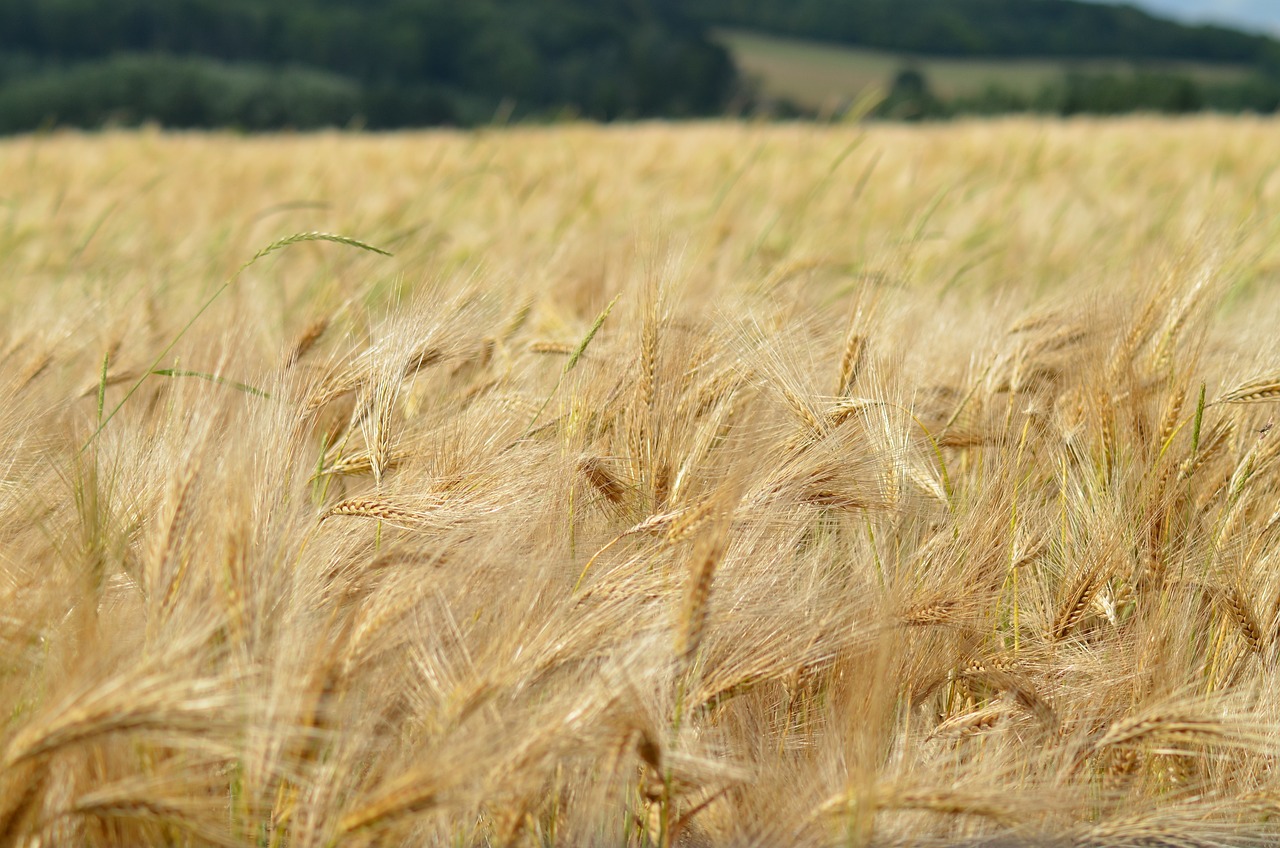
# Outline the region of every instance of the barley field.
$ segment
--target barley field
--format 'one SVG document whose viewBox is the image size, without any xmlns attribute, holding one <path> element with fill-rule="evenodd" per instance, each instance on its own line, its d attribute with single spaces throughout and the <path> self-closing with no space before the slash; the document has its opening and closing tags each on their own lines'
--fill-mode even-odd
<svg viewBox="0 0 1280 848">
<path fill-rule="evenodd" d="M 1280 123 L 1208 118 L 1056 123 L 1015 120 L 916 127 L 717 124 L 557 127 L 393 135 L 57 134 L 0 141 L 0 846 L 1180 846 L 1272 845 L 1280 834 L 1280 433 L 1269 432 L 1280 397 Z"/>
</svg>

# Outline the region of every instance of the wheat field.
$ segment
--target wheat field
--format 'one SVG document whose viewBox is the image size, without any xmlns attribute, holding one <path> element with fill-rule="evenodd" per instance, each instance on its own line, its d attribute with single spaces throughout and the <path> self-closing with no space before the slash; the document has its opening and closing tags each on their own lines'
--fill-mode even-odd
<svg viewBox="0 0 1280 848">
<path fill-rule="evenodd" d="M 1259 119 L 1008 121 L 916 127 L 717 124 L 555 127 L 394 135 L 57 134 L 0 141 L 0 846 L 1269 846 L 1280 834 L 1280 435 L 1268 432 L 1280 398 L 1280 124 Z"/>
</svg>

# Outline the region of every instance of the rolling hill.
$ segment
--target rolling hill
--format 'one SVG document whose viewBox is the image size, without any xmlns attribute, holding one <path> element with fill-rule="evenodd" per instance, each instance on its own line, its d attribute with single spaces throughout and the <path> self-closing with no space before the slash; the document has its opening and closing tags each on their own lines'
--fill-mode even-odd
<svg viewBox="0 0 1280 848">
<path fill-rule="evenodd" d="M 976 97 L 995 88 L 1030 100 L 1050 86 L 1059 85 L 1070 75 L 1098 78 L 1106 76 L 1129 77 L 1138 74 L 1155 74 L 1186 79 L 1200 86 L 1244 86 L 1254 74 L 1248 65 L 1185 60 L 1147 61 L 1108 58 L 1014 57 L 932 57 L 804 39 L 773 36 L 747 30 L 715 29 L 714 37 L 730 51 L 742 75 L 764 101 L 784 101 L 800 109 L 821 114 L 835 112 L 873 88 L 889 88 L 896 74 L 908 67 L 922 72 L 936 96 L 947 100 Z"/>
<path fill-rule="evenodd" d="M 1123 111 L 1133 108 L 1185 111 L 1205 107 L 1270 111 L 1280 102 L 1280 42 L 1262 35 L 1164 20 L 1133 7 L 1058 0 L 471 0 L 133 0 L 0 0 L 0 133 L 54 126 L 95 127 L 153 122 L 172 127 L 236 127 L 253 131 L 331 126 L 383 128 L 573 117 L 601 120 L 713 116 L 735 107 L 758 111 L 758 95 L 791 99 L 804 110 L 817 111 L 864 88 L 868 80 L 887 81 L 906 63 L 923 69 L 934 95 L 945 100 L 999 87 L 1001 93 L 984 101 L 985 112 L 1027 107 L 1031 93 L 1046 111 Z M 1087 83 L 1085 95 L 1045 93 L 1045 82 L 1062 76 L 1064 64 L 1092 75 L 1155 71 L 1161 79 L 1140 81 L 1118 98 L 1109 78 Z M 1200 89 L 1208 85 L 1238 87 L 1224 95 Z M 947 112 L 926 105 L 914 114 Z"/>
<path fill-rule="evenodd" d="M 1135 7 L 1066 0 L 688 0 L 686 11 L 708 25 L 737 27 L 777 35 L 786 35 L 901 52 L 939 56 L 1117 58 L 1133 60 L 1197 60 L 1222 63 L 1265 64 L 1280 59 L 1280 43 L 1271 38 L 1214 25 L 1193 25 L 1162 18 Z"/>
</svg>

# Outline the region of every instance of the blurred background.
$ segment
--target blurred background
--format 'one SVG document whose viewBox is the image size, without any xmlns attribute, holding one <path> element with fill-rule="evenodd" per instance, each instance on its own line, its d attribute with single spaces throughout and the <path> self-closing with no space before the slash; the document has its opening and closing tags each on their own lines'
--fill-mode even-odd
<svg viewBox="0 0 1280 848">
<path fill-rule="evenodd" d="M 471 126 L 520 121 L 652 119 L 730 115 L 833 120 L 851 113 L 905 121 L 1022 112 L 1058 115 L 1204 111 L 1273 113 L 1280 103 L 1280 5 L 1273 0 L 1145 0 L 1139 5 L 1065 0 L 406 0 L 0 0 L 0 132 L 154 124 L 174 128 L 220 127 L 251 131 L 328 127 L 380 129 L 440 125 Z"/>
<path fill-rule="evenodd" d="M 1280 5 L 1271 0 L 1140 0 L 1138 5 L 1159 13 L 1166 13 L 1191 21 L 1216 21 L 1231 26 L 1245 27 L 1274 32 L 1280 31 Z"/>
</svg>

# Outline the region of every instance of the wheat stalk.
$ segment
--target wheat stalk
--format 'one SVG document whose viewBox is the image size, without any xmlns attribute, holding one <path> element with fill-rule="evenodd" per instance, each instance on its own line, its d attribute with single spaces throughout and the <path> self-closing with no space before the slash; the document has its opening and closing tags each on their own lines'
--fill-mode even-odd
<svg viewBox="0 0 1280 848">
<path fill-rule="evenodd" d="M 1274 375 L 1269 375 L 1245 382 L 1228 391 L 1218 398 L 1217 403 L 1240 404 L 1266 402 L 1280 399 L 1280 376 Z"/>
<path fill-rule="evenodd" d="M 1053 640 L 1059 641 L 1065 638 L 1081 619 L 1091 604 L 1102 582 L 1097 572 L 1090 570 L 1077 579 L 1073 589 L 1061 607 L 1055 619 L 1051 633 Z"/>
<path fill-rule="evenodd" d="M 282 364 L 285 368 L 291 367 L 305 357 L 321 339 L 329 328 L 331 319 L 325 315 L 310 322 L 295 339 L 288 349 Z"/>
<path fill-rule="evenodd" d="M 1243 593 L 1233 588 L 1222 592 L 1222 600 L 1231 618 L 1239 630 L 1242 637 L 1252 652 L 1258 653 L 1262 651 L 1264 642 L 1262 631 L 1254 614 Z"/>
<path fill-rule="evenodd" d="M 694 660 L 704 639 L 709 615 L 709 605 L 714 574 L 723 559 L 728 542 L 727 533 L 727 520 L 721 519 L 721 525 L 705 537 L 695 550 L 686 581 L 677 634 L 675 652 L 678 659 L 687 668 Z"/>
</svg>

